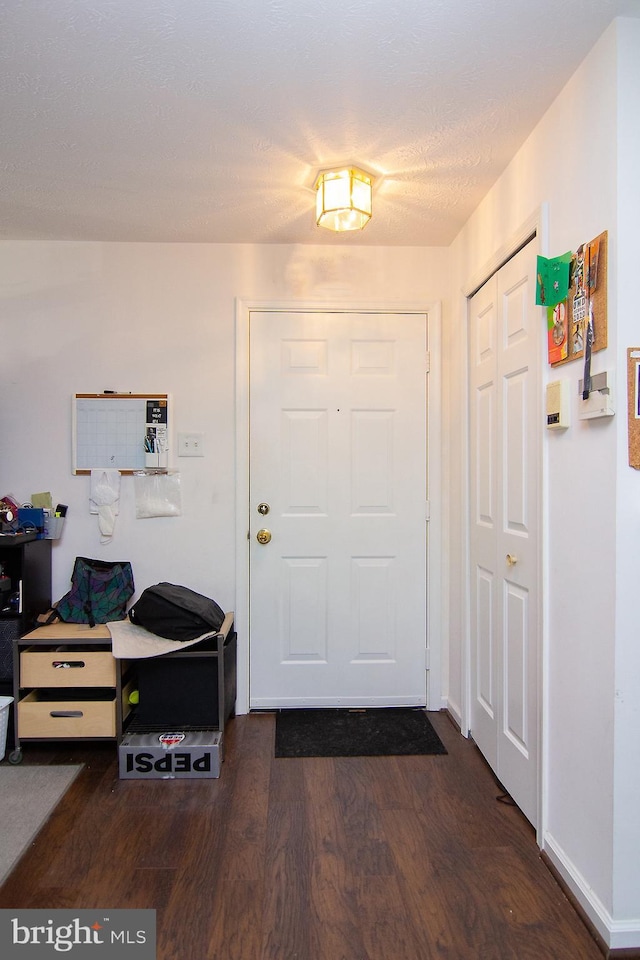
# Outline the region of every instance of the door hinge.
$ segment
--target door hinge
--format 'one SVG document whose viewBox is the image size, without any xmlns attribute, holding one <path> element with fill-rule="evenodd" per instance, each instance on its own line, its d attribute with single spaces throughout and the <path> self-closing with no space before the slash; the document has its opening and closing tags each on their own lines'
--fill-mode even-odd
<svg viewBox="0 0 640 960">
<path fill-rule="evenodd" d="M 430 520 L 430 501 L 426 499 L 425 504 L 425 520 L 428 521 Z"/>
<path fill-rule="evenodd" d="M 428 373 L 430 372 L 430 351 L 426 351 L 425 358 L 425 372 Z"/>
<path fill-rule="evenodd" d="M 425 648 L 425 669 L 427 672 L 430 668 L 430 650 L 429 648 Z"/>
</svg>

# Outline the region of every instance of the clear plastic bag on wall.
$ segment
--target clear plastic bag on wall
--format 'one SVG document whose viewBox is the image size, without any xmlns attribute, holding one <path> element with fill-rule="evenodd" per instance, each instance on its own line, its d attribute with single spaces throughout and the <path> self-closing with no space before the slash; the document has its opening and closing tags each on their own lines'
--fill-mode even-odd
<svg viewBox="0 0 640 960">
<path fill-rule="evenodd" d="M 147 471 L 134 474 L 136 514 L 137 519 L 180 516 L 182 512 L 180 476 L 179 472 L 160 472 Z"/>
</svg>

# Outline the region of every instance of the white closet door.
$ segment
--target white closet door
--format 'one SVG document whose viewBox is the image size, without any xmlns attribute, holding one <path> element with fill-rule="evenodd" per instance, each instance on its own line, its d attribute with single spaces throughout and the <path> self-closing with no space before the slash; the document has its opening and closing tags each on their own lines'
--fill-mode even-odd
<svg viewBox="0 0 640 960">
<path fill-rule="evenodd" d="M 471 733 L 496 775 L 535 827 L 538 821 L 539 771 L 540 532 L 541 428 L 540 378 L 541 312 L 535 305 L 535 243 L 531 243 L 512 259 L 472 298 L 470 305 L 470 443 Z"/>
</svg>

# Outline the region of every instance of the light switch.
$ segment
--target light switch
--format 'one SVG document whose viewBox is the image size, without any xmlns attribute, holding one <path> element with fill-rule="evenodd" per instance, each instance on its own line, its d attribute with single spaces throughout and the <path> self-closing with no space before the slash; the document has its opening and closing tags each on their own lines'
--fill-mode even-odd
<svg viewBox="0 0 640 960">
<path fill-rule="evenodd" d="M 178 457 L 204 457 L 204 434 L 200 432 L 196 433 L 178 433 Z"/>
</svg>

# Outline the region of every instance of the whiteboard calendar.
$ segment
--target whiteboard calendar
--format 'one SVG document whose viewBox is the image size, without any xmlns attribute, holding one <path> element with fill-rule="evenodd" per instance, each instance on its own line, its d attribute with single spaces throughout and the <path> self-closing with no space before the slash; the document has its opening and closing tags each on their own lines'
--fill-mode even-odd
<svg viewBox="0 0 640 960">
<path fill-rule="evenodd" d="M 166 469 L 169 448 L 168 421 L 169 400 L 167 394 L 144 395 L 138 394 L 76 394 L 73 399 L 72 417 L 73 425 L 73 474 L 87 473 L 94 469 L 118 469 L 125 472 L 154 468 Z"/>
</svg>

